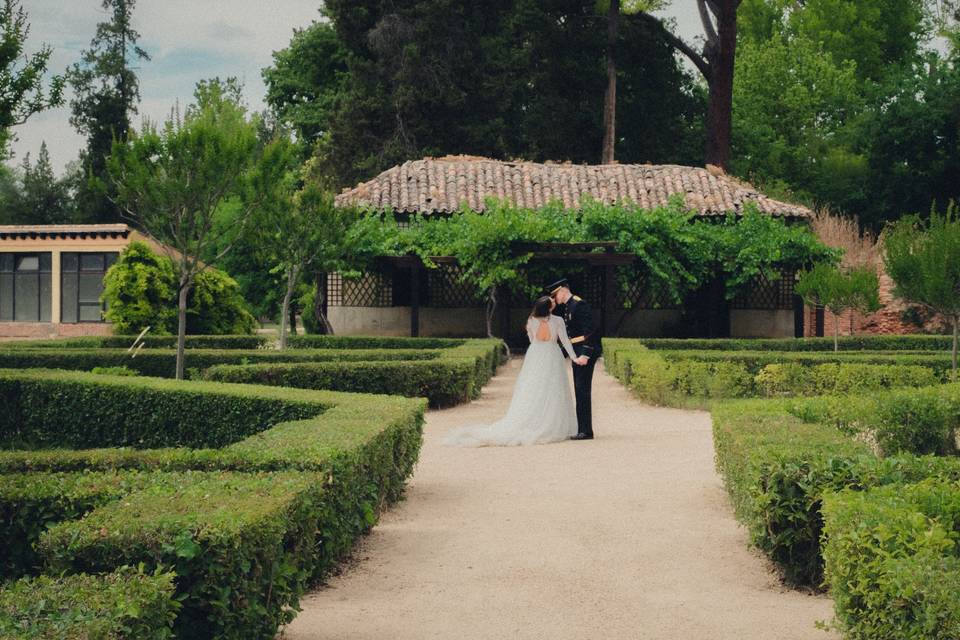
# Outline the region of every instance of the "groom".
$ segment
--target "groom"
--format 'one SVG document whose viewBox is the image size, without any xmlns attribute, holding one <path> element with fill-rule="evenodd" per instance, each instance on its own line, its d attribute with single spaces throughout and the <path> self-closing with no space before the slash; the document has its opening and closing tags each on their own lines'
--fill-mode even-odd
<svg viewBox="0 0 960 640">
<path fill-rule="evenodd" d="M 564 318 L 570 340 L 578 357 L 574 362 L 573 372 L 578 428 L 578 433 L 570 438 L 574 440 L 589 440 L 594 438 L 592 426 L 592 379 L 597 358 L 602 354 L 601 336 L 593 324 L 592 310 L 587 302 L 572 294 L 567 279 L 562 279 L 547 286 L 547 291 L 557 304 L 554 313 Z"/>
</svg>

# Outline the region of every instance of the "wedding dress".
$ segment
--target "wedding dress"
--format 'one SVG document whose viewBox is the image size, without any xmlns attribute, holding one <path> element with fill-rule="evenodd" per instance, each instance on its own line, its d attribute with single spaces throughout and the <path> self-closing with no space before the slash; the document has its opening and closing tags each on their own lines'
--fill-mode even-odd
<svg viewBox="0 0 960 640">
<path fill-rule="evenodd" d="M 458 446 L 528 445 L 566 440 L 577 432 L 577 423 L 568 374 L 569 367 L 557 344 L 558 337 L 571 360 L 577 357 L 569 340 L 563 319 L 556 315 L 548 318 L 529 318 L 526 331 L 531 342 L 515 385 L 512 399 L 505 417 L 491 425 L 468 426 L 455 428 L 444 438 L 444 444 Z M 549 339 L 537 340 L 537 334 L 543 322 L 549 330 Z"/>
</svg>

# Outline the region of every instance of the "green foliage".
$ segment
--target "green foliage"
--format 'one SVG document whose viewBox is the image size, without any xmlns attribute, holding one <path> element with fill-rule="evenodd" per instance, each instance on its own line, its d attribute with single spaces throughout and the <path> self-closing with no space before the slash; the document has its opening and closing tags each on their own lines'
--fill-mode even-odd
<svg viewBox="0 0 960 640">
<path fill-rule="evenodd" d="M 169 259 L 156 254 L 143 242 L 133 241 L 123 250 L 105 275 L 102 299 L 107 305 L 105 319 L 112 324 L 115 331 L 121 334 L 136 334 L 148 326 L 154 334 L 171 333 L 176 321 L 176 279 Z"/>
<path fill-rule="evenodd" d="M 47 108 L 58 106 L 62 101 L 63 77 L 55 76 L 51 79 L 48 92 L 44 91 L 45 77 L 52 50 L 44 44 L 37 53 L 26 54 L 24 50 L 29 31 L 27 16 L 19 0 L 4 0 L 0 7 L 0 159 L 6 158 L 6 147 L 12 135 L 11 128 L 26 121 L 30 116 Z"/>
<path fill-rule="evenodd" d="M 78 206 L 80 218 L 87 222 L 117 222 L 122 211 L 113 200 L 116 193 L 109 183 L 107 175 L 107 163 L 115 140 L 125 141 L 131 127 L 131 116 L 136 113 L 140 97 L 139 82 L 134 66 L 138 60 L 150 61 L 150 56 L 137 44 L 140 34 L 131 26 L 136 0 L 102 0 L 101 5 L 109 17 L 106 21 L 98 23 L 95 35 L 88 49 L 82 52 L 81 60 L 70 67 L 66 76 L 72 91 L 70 123 L 86 138 L 86 146 L 81 155 L 81 162 L 84 166 L 85 179 L 79 181 Z"/>
<path fill-rule="evenodd" d="M 42 141 L 35 165 L 31 163 L 30 153 L 25 154 L 16 176 L 11 175 L 5 186 L 0 186 L 0 220 L 4 224 L 61 224 L 69 222 L 73 214 L 73 205 L 70 199 L 70 177 L 57 178 L 52 168 L 46 143 Z M 0 157 L 4 153 L 0 147 Z"/>
<path fill-rule="evenodd" d="M 957 532 L 960 528 L 960 484 L 938 480 L 929 480 L 911 485 L 894 485 L 862 492 L 847 491 L 825 495 L 823 509 L 825 521 L 824 537 L 825 579 L 835 604 L 838 625 L 847 637 L 871 640 L 894 638 L 909 640 L 946 640 L 960 635 L 960 601 L 956 596 L 960 583 L 960 558 L 958 553 Z"/>
<path fill-rule="evenodd" d="M 257 327 L 256 321 L 247 309 L 238 285 L 234 279 L 222 271 L 210 269 L 197 273 L 189 298 L 187 310 L 187 332 L 191 334 L 210 335 L 236 335 L 253 334 Z"/>
<path fill-rule="evenodd" d="M 339 187 L 353 184 L 389 167 L 414 158 L 464 153 L 492 157 L 597 162 L 603 130 L 601 116 L 605 78 L 601 64 L 606 44 L 603 17 L 596 12 L 596 0 L 556 3 L 518 3 L 499 0 L 483 4 L 406 1 L 388 6 L 375 2 L 332 1 L 323 6 L 334 33 L 318 24 L 294 36 L 288 49 L 275 55 L 275 66 L 265 74 L 273 106 L 308 137 L 317 136 L 316 154 Z M 678 61 L 661 28 L 640 16 L 622 15 L 618 31 L 618 157 L 623 163 L 652 161 L 701 164 L 705 95 Z"/>
<path fill-rule="evenodd" d="M 839 349 L 837 342 L 839 332 L 840 314 L 848 310 L 855 310 L 865 314 L 874 312 L 880 309 L 879 292 L 879 278 L 875 269 L 871 267 L 857 267 L 843 269 L 837 266 L 821 263 L 806 272 L 802 272 L 795 286 L 796 293 L 801 296 L 808 305 L 825 307 L 834 314 L 834 332 L 835 350 Z"/>
<path fill-rule="evenodd" d="M 107 304 L 106 319 L 113 324 L 114 330 L 122 334 L 136 334 L 149 325 L 152 334 L 161 336 L 173 333 L 177 330 L 177 281 L 173 264 L 169 258 L 155 254 L 144 242 L 135 241 L 126 247 L 104 277 L 104 289 L 102 300 Z M 221 271 L 209 269 L 196 274 L 193 287 L 188 297 L 187 318 L 187 332 L 197 334 L 252 334 L 257 326 L 242 297 L 236 281 Z"/>
<path fill-rule="evenodd" d="M 95 367 L 90 371 L 93 373 L 106 375 L 125 376 L 135 376 L 140 374 L 135 370 L 125 366 L 108 366 L 106 367 Z"/>
<path fill-rule="evenodd" d="M 343 349 L 347 350 L 356 349 L 360 350 L 373 349 L 442 349 L 462 346 L 471 342 L 466 339 L 428 337 L 424 338 L 385 336 L 344 336 L 322 335 L 300 335 L 291 337 L 290 346 L 294 348 L 311 349 Z"/>
<path fill-rule="evenodd" d="M 148 571 L 169 567 L 177 574 L 177 598 L 183 603 L 174 623 L 175 637 L 187 639 L 218 638 L 271 640 L 281 625 L 293 619 L 296 605 L 312 573 L 317 524 L 321 514 L 321 479 L 311 474 L 295 473 L 250 474 L 193 474 L 159 480 L 149 487 L 125 496 L 122 504 L 107 504 L 91 512 L 84 519 L 57 524 L 42 535 L 38 547 L 50 572 L 107 572 L 119 565 L 144 565 Z"/>
<path fill-rule="evenodd" d="M 123 567 L 113 572 L 98 576 L 78 575 L 59 577 L 40 576 L 11 583 L 0 589 L 0 636 L 12 640 L 122 640 L 133 638 L 144 640 L 167 640 L 174 637 L 171 627 L 181 604 L 174 598 L 174 574 L 158 570 L 149 574 L 142 568 Z"/>
<path fill-rule="evenodd" d="M 834 342 L 832 338 L 820 337 L 819 338 L 745 339 L 677 339 L 665 338 L 643 339 L 632 341 L 653 350 L 736 351 L 761 351 L 804 352 L 833 350 Z M 841 336 L 838 341 L 840 351 L 935 351 L 949 349 L 950 338 L 945 336 L 931 335 L 863 335 L 861 336 Z M 624 339 L 623 344 L 630 342 Z"/>
<path fill-rule="evenodd" d="M 912 217 L 905 218 L 892 226 L 884 241 L 886 270 L 895 283 L 895 294 L 899 297 L 925 306 L 933 311 L 949 318 L 953 325 L 953 370 L 957 371 L 958 347 L 958 326 L 960 322 L 960 222 L 957 218 L 956 206 L 951 204 L 944 215 L 933 211 L 925 224 Z"/>
<path fill-rule="evenodd" d="M 812 365 L 798 362 L 766 364 L 754 377 L 758 394 L 766 397 L 789 396 L 849 394 L 895 387 L 919 387 L 939 384 L 941 380 L 930 367 L 899 364 L 884 365 L 843 362 Z"/>
<path fill-rule="evenodd" d="M 823 561 L 819 550 L 823 523 L 821 503 L 825 493 L 845 488 L 862 489 L 894 483 L 913 482 L 929 477 L 960 478 L 960 465 L 955 457 L 905 456 L 877 459 L 865 445 L 854 441 L 829 423 L 824 411 L 830 408 L 830 399 L 815 398 L 789 401 L 757 400 L 723 402 L 712 407 L 717 464 L 730 494 L 738 519 L 748 527 L 752 542 L 772 558 L 790 583 L 818 585 L 822 575 Z M 960 397 L 960 387 L 942 387 L 942 393 L 952 397 Z"/>
<path fill-rule="evenodd" d="M 0 579 L 14 578 L 29 573 L 37 573 L 42 567 L 41 560 L 34 546 L 42 533 L 53 524 L 68 520 L 78 519 L 96 507 L 118 499 L 153 482 L 151 475 L 135 471 L 108 471 L 85 473 L 24 473 L 0 475 L 0 535 Z"/>
<path fill-rule="evenodd" d="M 7 371 L 0 373 L 0 394 L 7 409 L 0 420 L 0 443 L 34 447 L 54 447 L 83 448 L 129 446 L 140 448 L 175 446 L 202 447 L 222 447 L 284 421 L 316 416 L 323 409 L 311 404 L 302 405 L 279 398 L 268 399 L 256 394 L 243 398 L 229 391 L 217 393 L 216 386 L 201 394 L 156 385 L 157 381 L 138 377 L 97 375 L 94 380 L 81 378 L 45 379 L 30 380 Z"/>
<path fill-rule="evenodd" d="M 464 358 L 413 362 L 392 361 L 370 362 L 340 362 L 237 365 L 216 365 L 204 371 L 204 380 L 246 383 L 314 389 L 388 394 L 410 397 L 427 397 L 432 407 L 446 407 L 462 403 L 470 399 L 483 384 L 475 380 L 476 366 L 472 359 Z"/>
<path fill-rule="evenodd" d="M 220 449 L 111 449 L 0 451 L 0 470 L 0 488 L 23 535 L 42 535 L 38 548 L 49 572 L 104 572 L 124 564 L 171 568 L 177 573 L 175 601 L 183 604 L 174 627 L 176 638 L 273 638 L 279 625 L 293 616 L 306 583 L 323 577 L 348 552 L 356 538 L 373 525 L 382 506 L 398 500 L 419 454 L 425 402 L 401 398 L 237 385 L 102 376 L 85 373 L 34 370 L 4 372 L 3 381 L 30 386 L 30 398 L 18 406 L 4 404 L 28 420 L 43 416 L 54 403 L 77 404 L 107 400 L 112 406 L 102 412 L 138 418 L 148 405 L 191 402 L 208 410 L 182 415 L 176 431 L 201 433 L 218 428 L 216 415 L 235 408 L 234 423 L 253 405 L 274 405 L 293 418 Z M 83 605 L 67 602 L 62 616 L 83 618 Z M 166 437 L 171 425 L 156 425 L 155 437 Z M 131 473 L 121 469 L 149 471 L 168 470 L 184 473 Z M 42 532 L 44 523 L 61 523 Z M 28 516 L 31 509 L 46 515 Z M 155 622 L 156 634 L 165 626 Z"/>
<path fill-rule="evenodd" d="M 94 349 L 98 348 L 109 349 L 129 348 L 138 336 L 134 335 L 114 335 L 110 336 L 88 336 L 42 340 L 9 341 L 3 344 L 4 349 L 21 347 L 29 349 Z M 248 350 L 263 349 L 268 343 L 267 337 L 260 335 L 187 335 L 184 346 L 188 349 L 217 349 Z M 176 336 L 160 336 L 148 334 L 139 338 L 145 349 L 159 348 L 164 349 L 174 348 L 176 344 Z"/>
</svg>

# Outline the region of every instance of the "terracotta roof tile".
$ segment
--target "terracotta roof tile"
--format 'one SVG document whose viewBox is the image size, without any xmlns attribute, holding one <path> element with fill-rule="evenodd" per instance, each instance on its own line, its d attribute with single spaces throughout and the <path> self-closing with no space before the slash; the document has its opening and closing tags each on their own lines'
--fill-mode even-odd
<svg viewBox="0 0 960 640">
<path fill-rule="evenodd" d="M 558 199 L 567 207 L 575 207 L 587 193 L 607 204 L 629 199 L 645 209 L 663 205 L 675 194 L 683 195 L 687 206 L 705 216 L 742 212 L 746 203 L 754 201 L 760 211 L 769 215 L 796 218 L 808 218 L 812 212 L 805 207 L 768 198 L 749 185 L 724 174 L 697 167 L 673 165 L 582 165 L 502 161 L 470 156 L 451 156 L 409 161 L 385 171 L 371 180 L 345 190 L 337 196 L 337 203 L 343 205 L 350 203 L 407 213 L 450 213 L 465 203 L 471 208 L 482 212 L 487 197 L 505 198 L 522 207 L 538 208 Z"/>
</svg>

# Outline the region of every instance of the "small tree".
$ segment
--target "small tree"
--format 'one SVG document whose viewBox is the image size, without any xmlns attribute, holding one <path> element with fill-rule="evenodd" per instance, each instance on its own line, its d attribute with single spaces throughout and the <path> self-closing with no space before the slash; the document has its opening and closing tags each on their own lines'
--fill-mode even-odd
<svg viewBox="0 0 960 640">
<path fill-rule="evenodd" d="M 865 313 L 871 313 L 880 309 L 879 294 L 879 281 L 876 271 L 869 267 L 857 267 L 846 269 L 822 262 L 810 270 L 801 274 L 795 288 L 796 293 L 802 297 L 807 304 L 825 307 L 834 315 L 834 351 L 838 351 L 838 343 L 840 316 L 845 310 L 855 310 Z"/>
<path fill-rule="evenodd" d="M 884 259 L 887 272 L 895 283 L 895 295 L 906 300 L 919 304 L 949 319 L 953 328 L 952 368 L 956 377 L 958 361 L 958 337 L 960 321 L 960 222 L 955 204 L 951 203 L 944 214 L 932 210 L 929 220 L 924 222 L 915 217 L 904 218 L 889 226 L 883 238 Z"/>
<path fill-rule="evenodd" d="M 282 178 L 284 167 L 275 163 L 276 153 L 258 152 L 257 123 L 246 118 L 244 108 L 228 96 L 228 85 L 215 81 L 198 88 L 196 106 L 189 108 L 182 121 L 173 113 L 161 130 L 147 123 L 139 134 L 132 134 L 128 142 L 115 141 L 108 167 L 110 175 L 117 188 L 117 199 L 125 215 L 161 242 L 174 264 L 177 278 L 178 308 L 178 329 L 176 377 L 182 380 L 184 373 L 184 338 L 186 333 L 188 296 L 198 274 L 224 256 L 234 244 L 223 236 L 240 231 L 271 185 Z M 217 230 L 214 215 L 225 199 L 237 193 L 244 194 L 235 229 Z M 206 251 L 215 245 L 220 250 L 211 255 Z"/>
</svg>

